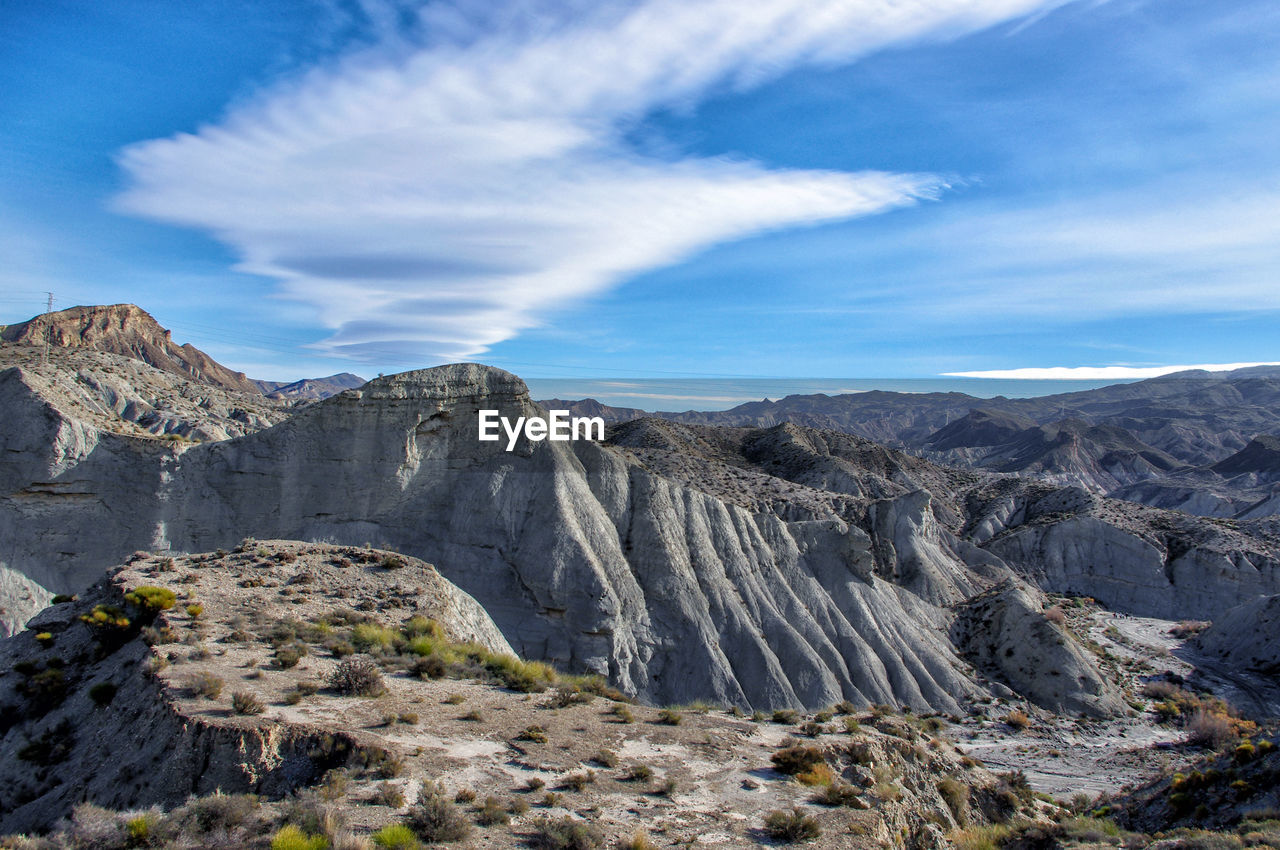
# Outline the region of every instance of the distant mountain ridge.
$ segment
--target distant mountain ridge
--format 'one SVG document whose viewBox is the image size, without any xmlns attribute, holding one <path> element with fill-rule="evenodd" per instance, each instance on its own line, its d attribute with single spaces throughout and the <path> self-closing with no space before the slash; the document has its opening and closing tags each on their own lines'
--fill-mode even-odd
<svg viewBox="0 0 1280 850">
<path fill-rule="evenodd" d="M 358 388 L 366 383 L 365 379 L 351 373 L 344 372 L 321 378 L 303 379 L 292 382 L 279 382 L 260 380 L 253 380 L 262 393 L 270 398 L 306 400 L 322 400 L 345 390 Z"/>
<path fill-rule="evenodd" d="M 641 413 L 631 408 L 612 408 L 593 399 L 555 403 L 579 415 L 597 415 L 614 424 L 647 415 L 690 424 L 770 427 L 784 422 L 854 434 L 946 464 L 1036 476 L 1051 483 L 1077 485 L 1091 492 L 1206 516 L 1247 518 L 1280 513 L 1280 495 L 1275 472 L 1243 475 L 1233 470 L 1255 464 L 1267 467 L 1280 427 L 1280 367 L 1253 367 L 1226 372 L 1187 371 L 1133 383 L 1034 398 L 980 398 L 957 392 L 911 393 L 877 391 L 840 395 L 792 395 L 776 401 L 752 401 L 727 410 Z M 1239 459 L 1228 460 L 1257 440 L 1264 440 Z"/>
</svg>

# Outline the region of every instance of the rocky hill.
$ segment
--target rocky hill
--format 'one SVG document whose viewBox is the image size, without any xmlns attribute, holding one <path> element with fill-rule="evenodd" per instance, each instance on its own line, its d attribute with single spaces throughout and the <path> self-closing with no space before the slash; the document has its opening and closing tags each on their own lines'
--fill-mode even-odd
<svg viewBox="0 0 1280 850">
<path fill-rule="evenodd" d="M 163 327 L 147 312 L 131 303 L 105 306 L 81 306 L 39 315 L 19 324 L 0 327 L 0 340 L 17 345 L 99 351 L 139 360 L 157 369 L 215 387 L 253 395 L 259 393 L 258 386 L 242 373 L 229 370 L 190 344 L 178 345 L 173 342 L 169 331 Z"/>
<path fill-rule="evenodd" d="M 605 445 L 521 441 L 514 452 L 476 440 L 477 409 L 494 407 L 510 418 L 540 414 L 519 378 L 494 368 L 460 364 L 381 378 L 304 409 L 279 425 L 229 441 L 165 446 L 93 432 L 33 395 L 18 398 L 13 409 L 48 428 L 26 464 L 6 470 L 0 514 L 5 563 L 53 592 L 77 592 L 135 548 L 198 551 L 232 547 L 245 536 L 388 546 L 429 561 L 482 604 L 516 651 L 574 672 L 597 673 L 628 694 L 656 704 L 702 699 L 747 708 L 815 707 L 845 700 L 955 711 L 1001 687 L 1017 687 L 1031 700 L 1106 715 L 1122 709 L 1084 657 L 1063 650 L 1072 637 L 1045 619 L 1035 588 L 1093 596 L 1120 610 L 1166 617 L 1210 617 L 1280 586 L 1275 540 L 1259 532 L 985 473 L 953 471 L 849 435 L 801 428 L 728 429 L 646 420 L 617 430 Z M 1009 580 L 1033 592 L 1008 595 L 1012 641 L 1022 640 L 1021 670 L 1001 669 L 951 633 L 957 605 Z M 1044 662 L 1053 657 L 1074 671 L 1056 684 Z"/>
<path fill-rule="evenodd" d="M 69 817 L 61 846 L 134 846 L 143 839 L 171 846 L 267 847 L 286 825 L 347 847 L 370 847 L 368 835 L 404 823 L 432 842 L 468 835 L 471 847 L 525 847 L 578 823 L 583 843 L 536 846 L 595 847 L 643 834 L 710 847 L 736 847 L 767 839 L 770 812 L 784 812 L 826 848 L 945 847 L 949 830 L 1049 811 L 1020 783 L 988 773 L 938 734 L 942 721 L 840 706 L 808 719 L 792 714 L 750 718 L 700 706 L 671 711 L 632 705 L 594 679 L 573 678 L 515 658 L 480 607 L 422 562 L 386 551 L 277 541 L 248 541 L 234 551 L 173 558 L 140 554 L 74 601 L 53 606 L 27 631 L 0 644 L 0 833 L 44 830 Z"/>
</svg>

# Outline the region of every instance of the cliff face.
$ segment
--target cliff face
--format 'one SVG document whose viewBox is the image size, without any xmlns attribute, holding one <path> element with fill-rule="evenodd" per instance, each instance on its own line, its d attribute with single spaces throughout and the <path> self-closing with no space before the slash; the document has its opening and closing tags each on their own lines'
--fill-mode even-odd
<svg viewBox="0 0 1280 850">
<path fill-rule="evenodd" d="M 105 352 L 140 360 L 158 369 L 214 386 L 255 395 L 260 394 L 260 388 L 242 373 L 229 370 L 190 344 L 178 345 L 172 341 L 170 332 L 159 325 L 151 315 L 135 305 L 120 304 L 105 306 L 81 306 L 37 316 L 25 322 L 0 328 L 0 340 L 11 343 L 64 349 L 79 348 Z"/>
<path fill-rule="evenodd" d="M 1206 616 L 1197 596 L 1209 581 L 1222 585 L 1210 602 L 1224 608 L 1261 588 L 1280 585 L 1276 568 L 1245 535 L 1215 540 L 1173 530 L 1183 549 L 1173 560 L 1148 523 L 1103 516 L 1103 500 L 1076 506 L 1006 478 L 1006 495 L 967 496 L 987 480 L 976 473 L 953 473 L 847 435 L 783 426 L 767 430 L 634 425 L 607 445 L 519 441 L 514 452 L 476 439 L 478 408 L 495 408 L 508 418 L 541 414 L 518 377 L 467 363 L 382 378 L 303 410 L 280 425 L 230 441 L 158 448 L 110 435 L 91 435 L 33 395 L 23 396 L 33 451 L 49 445 L 23 468 L 9 469 L 0 508 L 1 559 L 53 591 L 79 590 L 133 549 L 171 547 L 185 552 L 231 547 L 245 536 L 381 545 L 427 559 L 482 604 L 519 654 L 607 675 L 618 687 L 660 704 L 705 699 L 759 708 L 824 705 L 844 699 L 956 710 L 965 696 L 986 693 L 985 681 L 958 655 L 948 635 L 954 605 L 1018 573 L 1054 588 L 1088 593 L 1096 582 L 1133 591 L 1093 594 L 1118 606 L 1155 607 L 1173 616 Z M 1051 697 L 1098 714 L 1113 710 L 1105 694 L 1080 691 Z M 1055 635 L 1011 621 L 1009 640 L 1053 641 Z"/>
</svg>

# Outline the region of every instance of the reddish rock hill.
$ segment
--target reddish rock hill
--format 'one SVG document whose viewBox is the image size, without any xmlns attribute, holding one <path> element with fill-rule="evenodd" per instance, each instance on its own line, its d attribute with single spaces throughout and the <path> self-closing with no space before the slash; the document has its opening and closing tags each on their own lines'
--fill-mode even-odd
<svg viewBox="0 0 1280 850">
<path fill-rule="evenodd" d="M 106 306 L 81 306 L 37 316 L 23 323 L 0 327 L 0 340 L 11 343 L 97 350 L 141 360 L 158 369 L 221 388 L 261 395 L 259 387 L 242 373 L 230 370 L 190 344 L 178 345 L 172 341 L 170 331 L 164 328 L 148 313 L 135 305 L 122 304 Z"/>
</svg>

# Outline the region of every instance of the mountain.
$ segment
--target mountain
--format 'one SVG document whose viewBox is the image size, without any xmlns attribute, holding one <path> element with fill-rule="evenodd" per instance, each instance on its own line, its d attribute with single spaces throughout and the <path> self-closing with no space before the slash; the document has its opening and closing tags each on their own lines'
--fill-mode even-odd
<svg viewBox="0 0 1280 850">
<path fill-rule="evenodd" d="M 326 398 L 348 389 L 358 388 L 366 383 L 365 379 L 351 373 L 340 373 L 322 378 L 301 379 L 293 382 L 276 382 L 260 380 L 253 381 L 263 394 L 271 398 L 294 400 L 318 400 Z"/>
<path fill-rule="evenodd" d="M 747 403 L 724 411 L 659 412 L 651 415 L 689 424 L 768 427 L 784 422 L 854 434 L 946 463 L 1035 476 L 1053 483 L 1078 485 L 1094 493 L 1210 516 L 1252 518 L 1280 513 L 1280 497 L 1258 490 L 1260 479 L 1231 480 L 1211 467 L 1246 448 L 1255 438 L 1280 435 L 1280 367 L 1253 367 L 1227 372 L 1188 371 L 1132 383 L 1034 398 L 978 398 L 961 393 L 900 393 L 877 391 L 834 396 L 818 394 Z M 628 408 L 611 408 L 589 400 L 558 404 L 578 415 L 599 415 L 614 423 L 647 415 Z"/>
<path fill-rule="evenodd" d="M 1040 590 L 1089 595 L 1125 612 L 1172 618 L 1208 618 L 1259 595 L 1280 592 L 1276 539 L 1265 532 L 1104 499 L 1085 492 L 977 471 L 954 471 L 850 435 L 784 425 L 764 429 L 693 426 L 650 418 L 616 428 L 604 444 L 521 441 L 513 452 L 476 440 L 477 410 L 489 407 L 510 418 L 542 415 L 521 380 L 499 369 L 462 364 L 384 377 L 307 407 L 272 427 L 231 440 L 164 446 L 96 431 L 29 390 L 4 400 L 16 424 L 4 436 L 27 459 L 6 468 L 0 486 L 0 534 L 5 564 L 53 592 L 77 592 L 136 549 L 196 551 L 233 548 L 244 537 L 371 543 L 427 560 L 483 605 L 514 650 L 569 670 L 598 673 L 626 693 L 660 705 L 705 699 L 746 708 L 815 707 L 846 699 L 952 711 L 1014 684 L 1036 704 L 1102 716 L 1125 710 L 1090 655 L 1081 653 L 1069 634 L 1045 618 Z M 1001 586 L 1028 592 L 1003 592 L 1007 642 L 1019 651 L 994 665 L 956 624 L 959 606 Z M 73 445 L 55 436 L 71 429 L 80 435 Z"/>
<path fill-rule="evenodd" d="M 260 392 L 255 383 L 243 374 L 226 368 L 189 343 L 179 346 L 172 342 L 170 331 L 160 326 L 150 314 L 131 303 L 106 306 L 82 306 L 39 315 L 19 324 L 0 327 L 0 340 L 13 344 L 62 349 L 89 349 L 136 359 L 163 371 L 223 389 L 252 394 Z"/>
</svg>

